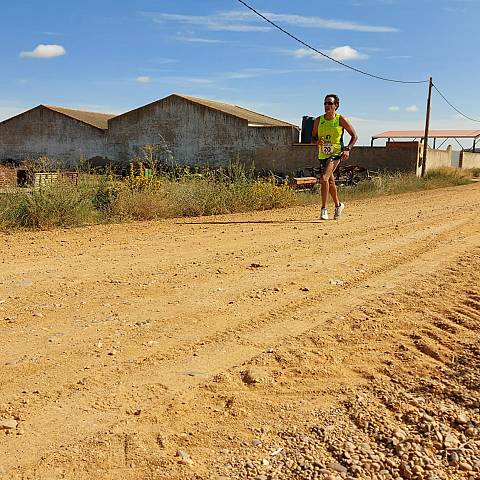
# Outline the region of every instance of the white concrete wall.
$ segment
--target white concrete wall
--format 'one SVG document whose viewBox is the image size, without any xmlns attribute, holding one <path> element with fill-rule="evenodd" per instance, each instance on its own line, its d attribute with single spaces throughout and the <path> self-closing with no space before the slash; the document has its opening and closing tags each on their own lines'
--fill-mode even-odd
<svg viewBox="0 0 480 480">
<path fill-rule="evenodd" d="M 452 163 L 452 148 L 450 144 L 446 150 L 434 149 L 428 148 L 427 157 L 427 161 L 425 171 L 427 171 L 438 168 L 443 167 L 451 167 Z M 420 176 L 421 175 L 423 154 L 423 147 L 420 151 L 420 156 L 417 168 L 417 175 Z"/>
<path fill-rule="evenodd" d="M 480 153 L 475 153 L 462 151 L 460 153 L 459 168 L 466 169 L 476 168 L 480 168 Z"/>
</svg>

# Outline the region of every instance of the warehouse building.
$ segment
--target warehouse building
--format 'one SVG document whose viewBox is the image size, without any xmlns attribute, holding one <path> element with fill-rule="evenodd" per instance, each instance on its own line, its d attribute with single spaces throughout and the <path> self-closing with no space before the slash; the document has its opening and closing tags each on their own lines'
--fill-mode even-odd
<svg viewBox="0 0 480 480">
<path fill-rule="evenodd" d="M 140 154 L 142 148 L 146 145 L 162 145 L 169 149 L 174 160 L 182 164 L 208 164 L 213 166 L 224 165 L 237 158 L 247 163 L 254 161 L 258 150 L 279 145 L 291 145 L 299 140 L 299 127 L 240 107 L 220 102 L 181 95 L 174 94 L 167 97 L 113 118 L 109 122 L 108 142 L 109 146 L 109 157 L 123 163 Z"/>
<path fill-rule="evenodd" d="M 215 101 L 174 94 L 118 116 L 103 113 L 87 112 L 45 105 L 41 105 L 0 123 L 0 161 L 18 161 L 46 156 L 59 162 L 62 167 L 71 168 L 77 165 L 82 158 L 91 163 L 111 162 L 124 165 L 134 158 L 141 156 L 143 148 L 147 145 L 158 146 L 165 160 L 171 160 L 180 164 L 207 164 L 213 166 L 226 165 L 237 158 L 248 164 L 258 159 L 273 156 L 278 147 L 290 147 L 299 140 L 299 128 L 289 123 L 237 106 Z"/>
<path fill-rule="evenodd" d="M 78 165 L 81 158 L 88 160 L 105 156 L 107 149 L 107 135 L 108 121 L 113 115 L 102 113 L 88 112 L 46 105 L 40 105 L 34 108 L 15 116 L 0 123 L 0 162 L 11 161 L 18 163 L 27 159 L 36 159 L 42 156 L 47 156 L 53 160 L 58 160 L 62 167 L 68 168 Z"/>
</svg>

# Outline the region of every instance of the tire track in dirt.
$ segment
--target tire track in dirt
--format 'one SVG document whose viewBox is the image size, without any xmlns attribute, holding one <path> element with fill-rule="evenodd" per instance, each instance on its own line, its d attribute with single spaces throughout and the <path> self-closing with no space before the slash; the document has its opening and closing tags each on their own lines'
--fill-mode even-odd
<svg viewBox="0 0 480 480">
<path fill-rule="evenodd" d="M 81 435 L 90 435 L 106 423 L 115 423 L 115 418 L 122 418 L 125 404 L 135 403 L 135 399 L 169 395 L 176 390 L 189 389 L 205 380 L 203 376 L 178 375 L 197 366 L 209 372 L 221 371 L 251 358 L 271 343 L 280 342 L 312 326 L 311 318 L 316 318 L 319 303 L 324 297 L 339 293 L 339 289 L 331 286 L 313 286 L 306 293 L 299 291 L 298 284 L 305 283 L 308 278 L 308 271 L 286 272 L 281 278 L 270 278 L 269 271 L 255 273 L 255 280 L 260 287 L 267 288 L 275 284 L 287 289 L 289 283 L 287 279 L 291 274 L 298 285 L 289 287 L 284 302 L 274 298 L 257 305 L 246 294 L 245 283 L 251 282 L 251 277 L 241 274 L 235 278 L 240 285 L 238 307 L 245 311 L 235 326 L 228 327 L 227 322 L 231 315 L 226 308 L 221 312 L 224 318 L 212 319 L 196 327 L 202 329 L 201 335 L 180 344 L 171 339 L 169 352 L 167 348 L 159 355 L 141 352 L 139 356 L 137 345 L 131 347 L 140 361 L 133 366 L 108 364 L 108 368 L 102 368 L 103 357 L 96 363 L 91 363 L 94 373 L 85 375 L 88 389 L 84 389 L 74 381 L 70 385 L 67 378 L 77 377 L 81 358 L 85 351 L 85 342 L 93 339 L 94 335 L 79 340 L 79 358 L 73 358 L 69 352 L 65 359 L 60 356 L 60 349 L 50 352 L 53 359 L 50 365 L 41 364 L 31 372 L 30 379 L 35 379 L 38 371 L 51 369 L 51 378 L 45 380 L 46 397 L 42 399 L 31 394 L 10 396 L 10 402 L 17 404 L 26 397 L 31 403 L 19 409 L 28 424 L 29 419 L 34 427 L 36 417 L 45 417 L 34 430 L 45 432 L 62 432 L 63 418 L 73 425 L 71 418 L 78 414 L 78 430 Z M 385 235 L 363 229 L 363 237 L 341 238 L 340 247 L 344 249 L 350 246 L 354 252 L 344 252 L 327 258 L 331 265 L 359 263 L 361 259 L 375 259 L 365 272 L 352 273 L 342 265 L 339 273 L 346 283 L 337 298 L 327 306 L 323 301 L 321 323 L 337 312 L 348 297 L 350 303 L 349 308 L 368 300 L 363 283 L 369 282 L 370 288 L 383 292 L 385 283 L 399 282 L 401 274 L 407 280 L 422 271 L 436 268 L 440 263 L 454 257 L 461 250 L 473 247 L 478 239 L 478 226 L 475 215 L 469 210 L 449 225 L 442 226 L 440 220 L 441 205 L 435 205 L 435 218 L 421 220 L 393 244 L 388 238 L 388 226 L 378 225 L 379 229 L 385 228 Z M 268 253 L 264 252 L 271 240 L 266 239 L 261 249 L 255 248 L 246 256 L 268 258 Z M 50 443 L 53 447 L 70 437 L 69 432 L 46 435 L 58 438 Z M 137 379 L 134 393 L 128 386 L 118 384 L 123 377 Z M 105 331 L 124 328 L 124 323 L 112 321 L 105 323 Z M 308 233 L 305 249 L 312 249 L 315 234 L 309 233 L 310 226 L 300 233 Z M 162 383 L 158 384 L 159 368 L 165 371 L 175 368 L 176 373 L 169 376 L 165 373 Z M 359 246 L 369 238 L 369 233 L 375 234 L 375 241 L 370 242 L 370 251 Z M 185 335 L 193 330 L 180 324 L 175 333 Z M 2 375 L 3 386 L 11 385 L 16 380 Z M 199 357 L 185 359 L 181 365 L 182 356 L 190 355 L 194 349 Z M 344 224 L 335 227 L 339 232 L 348 232 L 349 227 Z M 149 392 L 147 379 L 155 382 L 155 388 Z M 148 291 L 140 290 L 135 293 L 148 298 Z M 196 306 L 194 302 L 184 306 L 187 312 Z M 32 445 L 42 446 L 42 440 L 32 439 Z M 291 235 L 284 236 L 286 246 L 292 241 Z M 206 295 L 210 289 L 200 290 L 195 295 Z M 465 229 L 462 240 L 454 233 Z M 139 303 L 131 306 L 131 313 L 139 308 Z M 60 380 L 58 389 L 52 384 L 52 380 Z M 41 410 L 52 407 L 50 415 Z M 104 391 L 107 384 L 113 393 Z M 56 403 L 62 408 L 53 408 L 52 403 Z M 296 253 L 294 247 L 289 247 L 292 254 Z M 210 283 L 213 276 L 203 279 Z M 94 400 L 99 403 L 92 411 Z M 434 260 L 425 259 L 431 253 Z M 282 314 L 277 313 L 277 308 L 282 308 Z M 232 341 L 233 334 L 240 336 Z M 452 246 L 462 247 L 455 251 Z M 397 233 L 392 225 L 392 234 Z M 221 303 L 226 302 L 227 298 L 223 297 Z M 153 329 L 150 338 L 156 333 Z"/>
<path fill-rule="evenodd" d="M 478 294 L 468 290 L 469 283 L 473 281 L 478 293 L 477 273 L 480 266 L 480 253 L 477 248 L 473 254 L 466 254 L 466 264 L 460 263 L 451 276 L 445 271 L 419 278 L 402 293 L 378 297 L 359 311 L 350 313 L 342 323 L 352 323 L 358 327 L 353 330 L 342 329 L 341 343 L 332 341 L 344 367 L 362 374 L 367 381 L 359 390 L 350 384 L 347 399 L 340 398 L 347 408 L 335 407 L 332 412 L 320 412 L 320 420 L 311 417 L 317 395 L 325 395 L 332 387 L 323 381 L 318 386 L 319 370 L 309 367 L 306 359 L 300 364 L 303 374 L 298 371 L 299 361 L 283 363 L 291 372 L 289 390 L 260 385 L 242 391 L 238 381 L 216 389 L 217 394 L 252 396 L 252 403 L 240 402 L 242 410 L 262 409 L 262 413 L 255 417 L 250 435 L 258 436 L 261 425 L 275 424 L 275 413 L 259 406 L 263 403 L 275 405 L 277 414 L 290 401 L 285 394 L 296 399 L 297 408 L 304 412 L 310 431 L 298 415 L 290 415 L 281 428 L 287 428 L 288 437 L 301 438 L 294 425 L 307 437 L 321 430 L 327 437 L 325 453 L 299 442 L 302 448 L 270 438 L 283 431 L 275 431 L 261 436 L 265 448 L 262 452 L 237 444 L 235 461 L 211 463 L 207 471 L 238 478 L 253 478 L 257 475 L 278 472 L 277 478 L 312 478 L 313 460 L 327 466 L 333 460 L 348 466 L 352 464 L 351 457 L 342 444 L 350 435 L 357 439 L 360 445 L 371 445 L 389 454 L 389 463 L 383 466 L 393 475 L 380 478 L 397 478 L 402 470 L 402 457 L 394 451 L 385 450 L 380 431 L 388 441 L 398 427 L 407 432 L 420 428 L 421 443 L 428 445 L 424 466 L 431 465 L 430 470 L 449 480 L 465 477 L 465 463 L 461 466 L 446 461 L 448 450 L 438 442 L 432 421 L 421 417 L 439 419 L 443 433 L 453 427 L 441 423 L 440 417 L 448 416 L 456 430 L 455 435 L 463 436 L 466 429 L 454 419 L 467 410 L 467 418 L 479 421 L 478 371 L 462 359 L 475 343 L 480 346 L 477 333 L 479 322 L 469 331 L 465 329 L 462 336 L 451 336 L 451 343 L 442 348 L 415 332 L 417 325 L 424 325 L 426 332 L 439 318 L 447 318 L 452 308 L 469 302 L 470 296 Z M 294 339 L 287 347 L 289 351 L 315 353 L 315 348 L 322 347 L 336 329 L 332 328 L 327 331 L 315 329 Z M 280 445 L 286 450 L 282 455 L 296 457 L 303 467 L 292 470 L 289 465 L 267 456 L 271 463 L 266 468 L 261 459 L 265 457 L 265 452 L 276 450 Z M 381 338 L 381 343 L 367 352 L 360 352 L 356 345 L 365 340 L 365 334 L 358 331 L 360 327 Z M 376 478 L 375 469 L 370 470 L 372 461 L 367 454 L 365 478 Z M 251 363 L 274 368 L 275 361 L 264 361 L 264 354 Z M 331 367 L 327 377 L 336 378 L 339 368 L 330 361 Z M 472 443 L 471 451 L 464 454 L 475 460 L 475 448 Z M 419 410 L 414 418 L 406 414 L 414 408 Z M 170 471 L 182 474 L 172 461 Z M 308 386 L 302 389 L 297 386 L 305 378 Z M 464 275 L 459 285 L 454 279 L 459 273 Z M 306 408 L 301 403 L 302 394 L 308 398 Z M 275 351 L 275 358 L 289 356 Z M 330 478 L 330 471 L 317 478 Z M 442 290 L 451 292 L 450 298 L 446 298 Z M 346 386 L 344 372 L 339 381 Z M 235 369 L 233 378 L 239 378 L 239 371 Z M 191 445 L 190 449 L 195 452 L 199 445 Z M 462 379 L 466 380 L 466 389 L 462 389 Z M 390 307 L 397 307 L 394 317 Z M 408 321 L 398 321 L 404 316 L 408 316 Z M 344 422 L 349 417 L 353 420 L 351 424 Z M 238 462 L 238 457 L 243 454 L 243 462 Z M 332 388 L 338 392 L 342 390 L 339 386 Z M 405 412 L 405 418 L 399 416 L 399 412 Z M 480 444 L 477 439 L 477 457 Z M 459 372 L 452 375 L 452 368 Z M 356 316 L 362 323 L 356 324 Z M 439 410 L 438 401 L 443 402 Z"/>
<path fill-rule="evenodd" d="M 401 251 L 399 255 L 387 249 L 387 251 L 383 253 L 384 246 L 383 244 L 376 247 L 374 252 L 378 260 L 381 251 L 384 256 L 389 258 L 390 262 L 394 257 L 394 263 L 400 262 L 402 261 L 400 257 L 404 257 L 407 258 L 412 255 L 416 255 L 416 251 L 410 252 L 405 251 Z M 238 325 L 236 325 L 232 328 L 224 332 L 223 336 L 228 335 L 234 331 L 241 327 Z M 322 289 L 320 295 L 324 295 L 334 291 L 334 288 L 330 288 L 330 290 Z M 303 297 L 298 306 L 294 301 L 292 307 L 294 310 L 299 308 L 304 301 Z M 252 319 L 253 324 L 257 324 L 258 320 L 256 312 L 253 312 Z M 169 358 L 169 355 L 164 352 L 161 353 L 162 359 Z M 278 308 L 278 304 L 272 313 L 275 318 L 275 312 Z M 192 347 L 188 346 L 183 349 L 186 351 L 190 350 Z M 411 236 L 409 239 L 404 242 L 406 243 L 411 243 Z M 427 241 L 429 236 L 436 234 L 431 232 L 427 236 Z M 287 308 L 287 304 L 279 306 L 282 308 Z M 310 302 L 311 301 L 315 302 L 317 298 L 311 298 Z M 423 246 L 418 246 L 420 252 L 423 248 Z M 395 260 L 395 255 L 399 256 L 398 260 Z M 379 273 L 380 271 L 378 268 L 374 273 Z M 364 281 L 361 275 L 360 277 L 360 281 Z M 397 245 L 395 249 L 402 245 Z M 349 278 L 348 282 L 351 283 L 352 282 Z M 215 331 L 215 328 L 211 328 L 211 330 Z M 437 242 L 440 237 L 437 236 Z M 202 341 L 206 341 L 203 338 Z M 263 309 L 266 307 L 262 307 Z"/>
<path fill-rule="evenodd" d="M 462 291 L 468 280 L 476 278 L 474 271 L 480 267 L 480 253 L 478 249 L 468 256 L 470 268 L 465 271 L 461 265 L 449 275 L 433 275 L 425 273 L 400 290 L 375 296 L 359 308 L 354 308 L 343 318 L 334 317 L 327 331 L 321 323 L 284 343 L 274 346 L 272 353 L 262 352 L 240 367 L 232 368 L 227 377 L 238 380 L 217 383 L 215 388 L 209 390 L 221 398 L 234 398 L 234 407 L 226 408 L 227 418 L 213 414 L 221 424 L 226 422 L 224 432 L 246 429 L 235 419 L 259 408 L 262 414 L 248 421 L 254 425 L 274 424 L 274 419 L 264 418 L 275 414 L 260 405 L 271 405 L 286 421 L 283 426 L 297 424 L 290 418 L 291 410 L 278 407 L 291 401 L 299 402 L 303 394 L 313 399 L 312 392 L 339 391 L 348 377 L 350 394 L 357 398 L 355 384 L 362 383 L 362 401 L 355 400 L 360 406 L 359 410 L 336 412 L 336 421 L 357 436 L 362 435 L 363 442 L 375 444 L 377 434 L 364 427 L 365 419 L 377 418 L 391 436 L 394 427 L 408 429 L 414 427 L 399 423 L 395 416 L 402 404 L 397 399 L 403 394 L 410 404 L 412 391 L 416 397 L 422 393 L 416 385 L 416 377 L 439 378 L 434 372 L 438 365 L 449 364 L 460 353 L 466 341 L 475 337 L 476 328 L 460 340 L 453 337 L 450 347 L 444 349 L 424 339 L 423 335 L 414 332 L 417 324 L 422 324 L 426 330 L 441 318 L 448 316 L 451 307 L 470 303 L 470 293 Z M 120 424 L 110 427 L 109 433 L 102 434 L 82 444 L 80 455 L 92 459 L 106 448 L 119 451 L 113 457 L 120 455 L 122 435 L 126 435 L 132 447 L 125 465 L 110 465 L 110 471 L 125 478 L 141 478 L 148 474 L 155 478 L 191 478 L 174 459 L 174 452 L 156 448 L 152 454 L 148 452 L 160 430 L 163 436 L 171 434 L 170 440 L 180 446 L 186 440 L 173 434 L 164 426 L 148 425 L 151 417 L 148 413 L 162 408 L 158 398 L 151 407 L 146 408 L 147 418 L 132 425 Z M 198 415 L 201 391 L 180 398 L 186 405 L 172 417 L 180 417 L 183 425 L 188 417 L 186 429 L 194 432 L 189 445 L 195 459 L 201 459 L 202 465 L 197 467 L 198 478 L 214 478 L 213 472 L 226 475 L 225 466 L 201 455 L 202 447 L 194 438 L 206 439 L 195 425 L 211 419 L 212 413 L 201 409 Z M 244 386 L 240 380 L 242 370 L 253 364 L 275 369 L 280 361 L 283 371 L 294 391 L 287 391 L 276 383 L 273 393 L 271 384 L 257 384 L 255 388 Z M 320 349 L 330 342 L 336 348 L 335 355 L 341 362 L 335 364 L 332 358 L 327 360 L 328 372 L 319 376 L 319 362 L 314 360 Z M 458 390 L 457 382 L 443 379 L 443 384 L 455 394 L 455 403 L 469 406 L 472 397 Z M 217 451 L 232 444 L 215 429 L 216 435 L 207 435 L 207 439 Z M 65 462 L 80 462 L 75 453 L 68 448 L 64 458 L 51 459 L 47 465 L 65 466 Z M 447 299 L 441 292 L 452 286 L 451 279 L 462 271 L 466 278 Z M 380 338 L 381 343 L 372 350 L 359 351 L 356 345 L 365 343 L 367 331 L 373 335 L 371 340 Z M 338 440 L 328 453 L 335 460 L 345 461 Z M 440 457 L 431 457 L 436 469 L 448 469 L 447 465 L 442 465 Z M 153 455 L 161 455 L 149 465 L 142 465 L 142 460 Z M 236 476 L 245 470 L 246 459 L 243 464 L 234 464 Z M 302 406 L 302 412 L 315 424 L 308 406 Z M 309 370 L 305 352 L 311 352 L 314 357 Z M 105 471 L 106 466 L 97 465 L 99 479 Z M 397 385 L 394 390 L 384 382 L 389 378 Z M 398 316 L 408 316 L 409 320 L 398 325 Z M 317 382 L 325 378 L 337 378 L 333 383 Z M 288 473 L 285 478 L 310 478 Z M 338 372 L 340 368 L 352 370 L 350 374 Z M 392 364 L 397 358 L 402 362 L 397 368 Z M 451 469 L 450 479 L 456 478 L 455 469 Z M 351 423 L 345 423 L 342 417 L 351 418 Z M 415 375 L 411 378 L 412 366 L 416 368 Z M 257 473 L 263 472 L 260 460 Z M 391 464 L 397 466 L 401 463 L 394 459 Z M 346 433 L 338 431 L 340 439 Z M 237 445 L 241 452 L 246 446 Z M 434 415 L 428 408 L 425 414 Z M 89 475 L 94 475 L 94 470 L 89 470 Z M 250 451 L 249 458 L 256 453 Z M 418 348 L 419 339 L 423 346 Z M 454 256 L 447 261 L 454 262 Z M 294 352 L 294 358 L 287 352 Z"/>
</svg>

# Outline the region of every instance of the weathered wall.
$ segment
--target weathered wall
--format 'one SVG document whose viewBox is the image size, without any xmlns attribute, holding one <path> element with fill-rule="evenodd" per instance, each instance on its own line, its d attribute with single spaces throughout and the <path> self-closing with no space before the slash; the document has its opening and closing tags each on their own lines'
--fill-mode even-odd
<svg viewBox="0 0 480 480">
<path fill-rule="evenodd" d="M 452 164 L 452 148 L 450 144 L 446 150 L 434 149 L 428 148 L 427 158 L 427 162 L 425 172 L 436 168 L 445 167 L 450 167 Z M 423 148 L 420 154 L 416 172 L 419 177 L 421 175 L 423 154 Z"/>
<path fill-rule="evenodd" d="M 414 172 L 417 164 L 418 148 L 415 144 L 409 148 L 379 147 L 370 147 L 366 146 L 354 147 L 351 152 L 349 161 L 344 163 L 344 165 L 358 165 L 371 170 L 376 170 Z M 255 157 L 255 165 L 257 169 L 271 170 L 280 173 L 293 174 L 299 169 L 306 167 L 311 167 L 318 166 L 316 145 L 302 144 L 296 144 L 291 146 L 279 146 L 258 148 Z"/>
<path fill-rule="evenodd" d="M 317 153 L 317 148 L 315 145 L 303 144 L 293 144 L 295 145 L 273 146 L 264 146 L 256 149 L 254 160 L 255 168 L 259 170 L 271 171 L 275 173 L 292 175 L 299 169 L 307 167 L 314 167 L 318 166 Z"/>
<path fill-rule="evenodd" d="M 238 145 L 246 134 L 247 122 L 227 115 L 215 112 L 205 108 L 199 108 L 190 102 L 180 101 L 170 96 L 163 100 L 143 107 L 110 120 L 108 139 L 110 158 L 126 163 L 139 154 L 145 145 L 156 145 L 161 144 L 165 141 L 172 154 L 175 161 L 179 163 L 194 163 L 198 162 L 216 164 L 226 157 L 230 159 L 236 155 L 234 145 Z"/>
<path fill-rule="evenodd" d="M 230 161 L 238 158 L 242 161 L 248 163 L 254 160 L 255 152 L 259 145 L 291 144 L 293 135 L 291 127 L 248 127 L 247 121 L 175 96 L 171 96 L 164 99 L 114 118 L 110 120 L 108 138 L 110 158 L 126 163 L 137 155 L 141 155 L 142 148 L 146 145 L 159 145 L 165 141 L 171 151 L 175 162 L 186 164 L 208 164 L 213 166 L 226 165 Z"/>
<path fill-rule="evenodd" d="M 0 165 L 0 189 L 5 188 L 16 186 L 17 182 L 17 172 L 15 168 L 8 167 L 6 166 Z"/>
<path fill-rule="evenodd" d="M 259 146 L 290 146 L 299 142 L 299 131 L 297 128 L 288 126 L 282 127 L 263 126 L 261 127 L 248 127 L 248 142 L 249 146 L 256 149 Z"/>
<path fill-rule="evenodd" d="M 388 171 L 414 172 L 417 164 L 418 156 L 418 149 L 416 145 L 411 145 L 413 146 L 400 148 L 390 146 L 380 147 L 371 147 L 365 146 L 355 147 L 351 152 L 349 161 L 344 164 L 358 165 L 371 170 Z"/>
<path fill-rule="evenodd" d="M 14 160 L 19 161 L 27 159 L 34 159 L 44 155 L 52 159 L 61 161 L 62 165 L 70 167 L 77 165 L 82 155 L 87 159 L 98 156 L 105 156 L 106 136 L 103 131 L 40 106 L 0 124 L 0 160 Z"/>
<path fill-rule="evenodd" d="M 461 151 L 460 154 L 459 164 L 459 168 L 465 169 L 476 168 L 480 168 L 480 153 L 476 153 Z"/>
<path fill-rule="evenodd" d="M 357 146 L 352 149 L 349 160 L 342 164 L 347 165 L 357 165 L 372 170 L 396 172 L 416 172 L 417 175 L 421 176 L 422 154 L 422 146 L 415 142 L 402 142 L 402 144 L 392 143 L 382 147 Z M 255 164 L 257 168 L 290 175 L 302 168 L 317 166 L 317 146 L 307 144 L 296 144 L 291 146 L 271 146 L 258 148 L 255 157 Z M 444 166 L 451 166 L 452 149 L 450 145 L 446 150 L 439 150 L 429 149 L 427 159 L 426 171 Z M 474 161 L 480 167 L 480 154 L 471 154 L 464 151 L 466 161 L 472 166 Z M 473 168 L 469 166 L 463 168 Z"/>
</svg>

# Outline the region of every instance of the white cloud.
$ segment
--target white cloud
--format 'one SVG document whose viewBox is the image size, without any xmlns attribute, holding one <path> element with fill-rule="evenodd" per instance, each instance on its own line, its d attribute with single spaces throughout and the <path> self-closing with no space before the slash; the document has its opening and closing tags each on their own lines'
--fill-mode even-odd
<svg viewBox="0 0 480 480">
<path fill-rule="evenodd" d="M 306 71 L 311 72 L 325 71 L 325 69 L 319 70 L 317 69 L 313 70 L 283 69 L 259 68 L 246 68 L 236 72 L 227 72 L 218 74 L 216 78 L 219 80 L 238 80 L 254 78 L 269 76 L 273 76 L 291 74 L 297 74 L 300 72 Z"/>
<path fill-rule="evenodd" d="M 473 1 L 474 0 L 452 0 L 454 3 L 450 5 L 444 6 L 443 9 L 444 11 L 455 14 L 462 14 L 466 12 L 467 12 L 468 8 Z"/>
<path fill-rule="evenodd" d="M 361 50 L 366 52 L 373 53 L 383 52 L 387 49 L 383 48 L 377 47 L 370 47 L 366 46 L 366 47 L 363 46 L 358 48 L 362 49 Z"/>
<path fill-rule="evenodd" d="M 255 70 L 255 69 L 248 69 L 238 72 L 228 72 L 220 75 L 219 79 L 224 80 L 238 80 L 255 78 L 269 73 L 269 71 L 265 69 L 266 70 L 259 69 Z"/>
<path fill-rule="evenodd" d="M 65 55 L 66 51 L 64 47 L 60 45 L 46 45 L 40 44 L 31 51 L 22 51 L 20 54 L 21 57 L 30 58 L 51 58 Z"/>
<path fill-rule="evenodd" d="M 236 21 L 232 21 L 215 15 L 209 16 L 198 16 L 188 15 L 170 14 L 150 12 L 145 14 L 152 18 L 155 23 L 160 23 L 173 22 L 204 27 L 212 31 L 252 32 L 263 32 L 271 30 L 271 27 L 265 26 L 250 25 Z"/>
<path fill-rule="evenodd" d="M 397 28 L 385 26 L 372 26 L 349 21 L 326 19 L 320 17 L 295 15 L 289 14 L 277 14 L 270 12 L 259 12 L 272 21 L 298 27 L 356 31 L 381 33 L 398 32 Z M 220 16 L 224 18 L 248 21 L 254 20 L 258 21 L 259 17 L 252 12 L 240 11 L 222 12 Z"/>
<path fill-rule="evenodd" d="M 172 86 L 174 90 L 178 90 L 179 86 L 187 88 L 194 86 L 200 86 L 207 88 L 224 89 L 225 83 L 230 87 L 236 82 L 247 81 L 254 78 L 260 78 L 273 77 L 283 75 L 297 75 L 300 73 L 323 73 L 327 71 L 340 71 L 344 68 L 309 68 L 281 69 L 259 68 L 246 68 L 235 71 L 219 72 L 210 76 L 198 77 L 164 76 L 161 77 L 162 85 L 167 86 Z"/>
<path fill-rule="evenodd" d="M 369 118 L 354 116 L 349 115 L 347 118 L 350 121 L 356 123 L 361 123 L 366 124 L 376 121 Z"/>
<path fill-rule="evenodd" d="M 150 76 L 138 76 L 136 79 L 137 82 L 140 83 L 144 84 L 151 83 L 152 80 Z"/>
<path fill-rule="evenodd" d="M 396 106 L 389 106 L 388 109 L 390 111 L 399 111 L 400 109 L 400 107 Z"/>
<path fill-rule="evenodd" d="M 213 31 L 255 32 L 265 32 L 273 29 L 267 23 L 252 12 L 239 10 L 223 12 L 207 16 L 202 16 L 170 14 L 155 12 L 144 12 L 143 14 L 153 19 L 154 22 L 161 23 L 173 22 L 204 27 Z M 316 17 L 284 14 L 278 14 L 270 12 L 259 12 L 271 21 L 291 26 L 307 28 L 342 30 L 380 33 L 398 32 L 397 28 L 386 26 L 376 26 L 361 24 L 355 22 L 340 20 L 325 19 L 320 17 Z"/>
<path fill-rule="evenodd" d="M 347 46 L 337 47 L 327 52 L 331 57 L 335 59 L 340 61 L 347 60 L 356 60 L 368 58 L 368 56 L 359 52 L 350 46 L 346 45 Z"/>
<path fill-rule="evenodd" d="M 348 45 L 345 46 L 337 47 L 329 50 L 325 50 L 324 53 L 338 61 L 367 59 L 368 55 L 361 53 L 357 50 Z M 294 52 L 289 51 L 288 53 L 293 54 L 297 58 L 313 58 L 321 60 L 325 58 L 325 57 L 308 48 L 301 48 L 293 51 Z"/>
<path fill-rule="evenodd" d="M 229 42 L 221 40 L 216 39 L 212 39 L 197 37 L 193 37 L 177 36 L 176 38 L 177 40 L 189 43 L 199 43 L 214 44 L 225 43 L 229 43 Z"/>
<path fill-rule="evenodd" d="M 297 58 L 320 57 L 321 58 L 323 57 L 319 54 L 310 49 L 306 48 L 300 48 L 293 51 L 287 51 L 287 53 L 291 54 Z"/>
<path fill-rule="evenodd" d="M 405 108 L 407 109 L 404 109 L 408 112 L 416 112 L 418 111 L 418 107 L 416 105 L 412 105 Z"/>
</svg>

